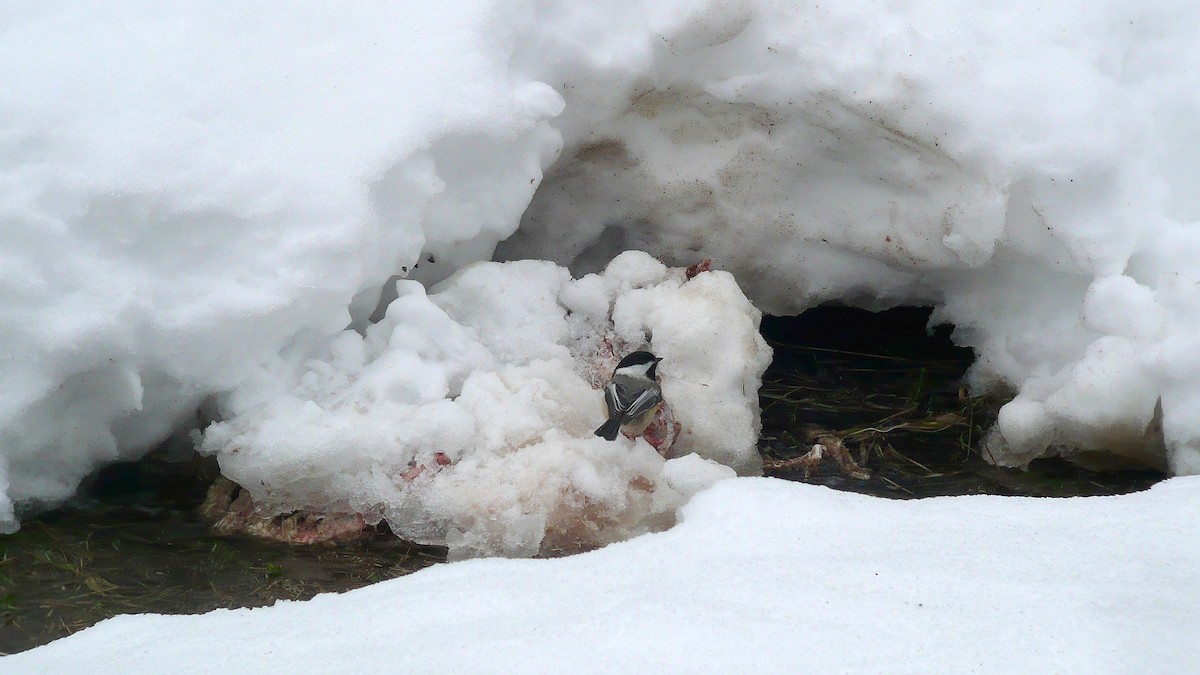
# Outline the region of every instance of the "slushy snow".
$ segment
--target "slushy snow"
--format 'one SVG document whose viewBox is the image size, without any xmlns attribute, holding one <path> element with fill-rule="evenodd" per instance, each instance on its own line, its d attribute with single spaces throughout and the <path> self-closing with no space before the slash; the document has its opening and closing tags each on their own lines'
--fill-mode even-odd
<svg viewBox="0 0 1200 675">
<path fill-rule="evenodd" d="M 979 357 L 968 378 L 973 390 L 1012 394 L 986 446 L 996 461 L 1017 466 L 1049 453 L 1116 458 L 1184 474 L 1200 472 L 1200 245 L 1197 142 L 1200 130 L 1200 8 L 1188 3 L 1069 2 L 963 6 L 925 0 L 897 4 L 708 0 L 567 3 L 475 1 L 449 5 L 292 3 L 286 9 L 175 3 L 13 5 L 0 11 L 0 345 L 0 528 L 17 527 L 16 508 L 62 501 L 97 464 L 138 456 L 171 433 L 194 427 L 197 406 L 216 395 L 225 418 L 203 443 L 234 473 L 280 507 L 331 498 L 323 507 L 361 509 L 390 521 L 409 506 L 439 522 L 403 517 L 413 531 L 462 532 L 464 550 L 532 551 L 539 522 L 487 534 L 466 521 L 479 503 L 454 496 L 451 478 L 477 469 L 487 509 L 506 509 L 520 497 L 498 493 L 535 481 L 591 488 L 609 509 L 620 479 L 654 472 L 654 457 L 584 447 L 584 418 L 537 402 L 542 394 L 572 407 L 593 395 L 568 376 L 567 343 L 534 328 L 543 322 L 504 306 L 500 282 L 525 301 L 596 313 L 605 297 L 585 281 L 625 249 L 641 249 L 676 267 L 712 258 L 759 308 L 786 314 L 832 299 L 869 308 L 927 303 Z M 671 396 L 711 374 L 729 386 L 758 367 L 745 349 L 726 367 L 672 330 L 706 322 L 721 303 L 684 306 L 668 326 L 642 326 L 645 340 L 695 366 Z M 396 467 L 423 462 L 440 442 L 461 453 L 453 470 L 414 479 L 448 485 L 414 502 L 391 491 Z M 753 427 L 753 390 L 688 411 L 693 434 Z M 465 449 L 512 447 L 526 443 L 588 459 L 484 463 Z M 610 316 L 616 330 L 666 299 L 633 292 Z M 745 473 L 753 461 L 740 438 L 700 453 Z M 375 422 L 356 425 L 344 392 L 371 416 L 405 423 L 387 448 Z M 633 533 L 672 510 L 669 501 L 633 508 Z M 493 259 L 548 259 L 573 272 L 525 261 L 510 268 L 469 266 Z M 723 293 L 735 314 L 755 316 L 738 294 Z M 233 438 L 246 439 L 246 459 L 235 458 Z"/>
<path fill-rule="evenodd" d="M 551 560 L 476 560 L 436 567 L 351 592 L 257 609 L 219 610 L 200 616 L 122 615 L 33 651 L 0 659 L 0 670 L 16 673 L 309 673 L 401 671 L 408 673 L 848 672 L 855 673 L 1190 673 L 1200 668 L 1200 575 L 1200 478 L 1169 479 L 1146 492 L 1118 497 L 1051 499 L 969 496 L 899 502 L 762 478 L 724 480 L 693 498 L 675 528 L 576 556 Z"/>
</svg>

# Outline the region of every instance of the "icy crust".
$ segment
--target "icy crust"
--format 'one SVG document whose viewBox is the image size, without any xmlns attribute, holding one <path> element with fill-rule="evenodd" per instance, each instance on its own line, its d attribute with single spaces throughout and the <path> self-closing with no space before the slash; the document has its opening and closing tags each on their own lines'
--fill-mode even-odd
<svg viewBox="0 0 1200 675">
<path fill-rule="evenodd" d="M 874 309 L 906 303 L 936 306 L 935 320 L 957 324 L 955 339 L 979 354 L 970 378 L 973 390 L 1016 394 L 1001 415 L 987 450 L 1001 464 L 1020 465 L 1047 453 L 1089 451 L 1187 474 L 1200 470 L 1200 365 L 1197 339 L 1200 200 L 1194 187 L 1200 161 L 1191 149 L 1200 133 L 1200 6 L 1172 3 L 1007 3 L 948 13 L 944 2 L 920 1 L 897 4 L 678 0 L 640 4 L 640 12 L 614 1 L 543 6 L 536 38 L 523 43 L 518 62 L 545 82 L 561 83 L 566 110 L 552 123 L 564 133 L 564 149 L 502 255 L 554 259 L 578 272 L 597 268 L 616 250 L 635 246 L 679 265 L 703 255 L 734 274 L 755 304 L 769 313 L 795 313 L 830 299 Z M 576 33 L 598 23 L 606 29 L 581 41 Z"/>
<path fill-rule="evenodd" d="M 567 270 L 545 261 L 471 264 L 427 293 L 419 283 L 402 280 L 384 318 L 361 335 L 349 329 L 333 339 L 298 344 L 267 363 L 222 403 L 225 420 L 205 430 L 201 451 L 218 455 L 223 474 L 245 488 L 266 515 L 299 509 L 363 514 L 370 523 L 383 520 L 401 537 L 449 546 L 454 557 L 493 554 L 524 556 L 590 547 L 672 525 L 676 509 L 695 491 L 724 476 L 759 473 L 757 392 L 771 352 L 757 332 L 760 316 L 727 272 L 704 272 L 692 279 L 640 252 L 619 255 L 603 272 L 572 281 Z M 596 374 L 610 372 L 614 350 L 648 347 L 664 359 L 659 369 L 663 390 L 683 431 L 665 460 L 644 439 L 607 441 L 592 435 L 605 416 Z"/>
</svg>

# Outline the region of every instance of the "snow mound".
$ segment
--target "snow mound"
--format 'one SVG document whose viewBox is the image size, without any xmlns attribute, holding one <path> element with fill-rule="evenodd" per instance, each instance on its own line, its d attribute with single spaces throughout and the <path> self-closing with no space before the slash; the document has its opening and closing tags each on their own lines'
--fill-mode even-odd
<svg viewBox="0 0 1200 675">
<path fill-rule="evenodd" d="M 360 334 L 350 329 L 330 340 L 301 341 L 259 369 L 221 404 L 226 420 L 206 429 L 201 451 L 218 455 L 223 474 L 243 486 L 268 515 L 299 509 L 355 511 L 411 540 L 449 545 L 453 557 L 487 554 L 524 556 L 590 547 L 672 525 L 676 509 L 695 491 L 728 474 L 761 472 L 756 446 L 759 427 L 757 392 L 771 352 L 757 332 L 759 315 L 727 272 L 703 272 L 692 279 L 640 252 L 617 256 L 604 272 L 572 281 L 567 270 L 545 261 L 473 264 L 426 292 L 416 281 L 401 281 L 383 319 Z M 683 431 L 670 451 L 681 458 L 665 461 L 644 439 L 607 441 L 592 435 L 605 416 L 601 386 L 619 355 L 645 346 L 664 359 L 659 370 L 665 397 Z M 614 356 L 613 345 L 629 345 Z"/>
<path fill-rule="evenodd" d="M 567 106 L 553 124 L 563 132 L 564 149 L 502 255 L 553 259 L 579 272 L 595 269 L 619 249 L 640 248 L 678 265 L 703 255 L 734 274 L 755 304 L 771 313 L 791 314 L 831 299 L 872 309 L 910 303 L 936 306 L 935 321 L 956 323 L 955 339 L 979 354 L 969 378 L 974 389 L 1015 393 L 988 445 L 997 462 L 1016 466 L 1051 453 L 1092 450 L 1184 474 L 1200 470 L 1200 364 L 1197 340 L 1200 201 L 1193 186 L 1200 167 L 1194 148 L 1200 129 L 1200 6 L 1171 3 L 1004 3 L 948 12 L 944 2 L 922 0 L 887 6 L 856 2 L 806 4 L 778 1 L 675 0 L 618 12 L 626 3 L 600 2 L 543 7 L 537 37 L 517 53 L 526 71 L 561 88 Z M 605 25 L 603 32 L 578 39 L 586 25 Z"/>
<path fill-rule="evenodd" d="M 600 270 L 621 250 L 642 249 L 673 266 L 713 258 L 767 312 L 794 313 L 829 299 L 871 308 L 917 303 L 936 306 L 935 320 L 956 323 L 955 339 L 977 351 L 972 388 L 1012 393 L 987 447 L 999 463 L 1019 465 L 1049 453 L 1093 451 L 1182 473 L 1200 473 L 1200 226 L 1200 154 L 1200 4 L 1173 2 L 976 3 L 948 11 L 945 2 L 799 4 L 782 0 L 538 1 L 332 5 L 301 0 L 281 9 L 135 1 L 113 5 L 11 4 L 0 12 L 0 346 L 0 531 L 16 527 L 16 506 L 63 500 L 97 464 L 137 456 L 173 431 L 196 424 L 193 413 L 206 396 L 235 389 L 266 363 L 314 350 L 356 359 L 346 326 L 363 332 L 394 298 L 390 279 L 411 278 L 429 287 L 470 263 L 494 257 L 550 259 L 580 275 Z M 450 335 L 467 349 L 434 367 L 415 357 L 407 387 L 419 393 L 462 384 L 438 378 L 491 359 L 509 365 L 527 335 L 483 336 Z M 413 341 L 438 319 L 405 287 Z M 574 313 L 597 312 L 603 298 L 581 285 Z M 625 329 L 621 312 L 613 311 L 615 337 Z M 713 361 L 714 377 L 737 378 Z M 687 421 L 698 432 L 715 417 Z M 548 345 L 543 361 L 563 358 Z"/>
<path fill-rule="evenodd" d="M 100 463 L 138 456 L 177 427 L 187 426 L 204 396 L 230 388 L 305 330 L 329 336 L 370 314 L 383 281 L 445 251 L 443 262 L 421 266 L 426 279 L 446 275 L 463 262 L 488 258 L 495 243 L 511 234 L 561 139 L 545 120 L 561 111 L 562 99 L 546 85 L 511 76 L 507 64 L 526 14 L 473 0 L 446 11 L 430 6 L 336 8 L 315 2 L 237 8 L 143 2 L 78 7 L 53 3 L 0 9 L 0 187 L 0 346 L 0 532 L 16 527 L 12 503 L 55 502 L 72 494 L 80 478 Z"/>
</svg>

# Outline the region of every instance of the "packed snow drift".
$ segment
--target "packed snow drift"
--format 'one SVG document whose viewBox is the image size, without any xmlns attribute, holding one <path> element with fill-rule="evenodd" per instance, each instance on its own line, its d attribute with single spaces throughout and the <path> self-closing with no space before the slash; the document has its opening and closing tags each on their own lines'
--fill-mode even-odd
<svg viewBox="0 0 1200 675">
<path fill-rule="evenodd" d="M 200 402 L 219 395 L 229 416 L 204 442 L 230 472 L 281 506 L 323 499 L 409 526 L 515 552 L 531 552 L 540 521 L 509 537 L 466 522 L 468 476 L 514 493 L 486 507 L 507 510 L 530 481 L 589 487 L 614 512 L 620 480 L 665 470 L 646 448 L 591 444 L 581 413 L 552 411 L 537 392 L 575 404 L 595 395 L 567 361 L 566 333 L 542 334 L 536 308 L 499 309 L 505 293 L 595 317 L 601 301 L 619 297 L 588 278 L 625 249 L 640 249 L 678 267 L 711 257 L 766 312 L 797 312 L 828 299 L 874 308 L 906 303 L 930 304 L 978 354 L 970 385 L 1011 394 L 987 447 L 997 462 L 1016 465 L 1060 451 L 1200 473 L 1200 198 L 1193 185 L 1200 170 L 1200 7 L 1186 3 L 1069 2 L 956 5 L 927 0 L 895 4 L 712 0 L 566 3 L 476 0 L 451 5 L 291 3 L 287 8 L 169 3 L 11 5 L 0 13 L 0 346 L 0 528 L 17 527 L 16 507 L 61 501 L 97 464 L 137 456 L 169 434 L 193 426 Z M 455 468 L 413 479 L 446 486 L 417 497 L 399 497 L 394 468 L 430 464 L 429 452 L 444 452 Z M 752 388 L 692 422 L 745 430 L 754 417 Z M 723 371 L 705 355 L 686 379 L 752 382 L 757 357 Z M 707 456 L 743 471 L 754 464 L 741 435 L 735 445 L 712 445 Z M 546 259 L 571 268 L 578 281 L 543 263 L 463 269 L 492 257 Z M 666 516 L 675 502 L 656 490 L 638 517 Z M 466 453 L 526 443 L 522 461 Z M 534 455 L 551 447 L 570 448 L 552 460 Z M 393 445 L 375 431 L 392 421 Z M 491 312 L 518 311 L 498 327 Z M 662 348 L 691 358 L 682 341 Z"/>
</svg>

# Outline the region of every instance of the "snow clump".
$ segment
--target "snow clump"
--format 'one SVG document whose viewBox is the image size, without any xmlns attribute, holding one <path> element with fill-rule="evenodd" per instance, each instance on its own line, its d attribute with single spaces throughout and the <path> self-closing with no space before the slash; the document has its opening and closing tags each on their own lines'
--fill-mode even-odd
<svg viewBox="0 0 1200 675">
<path fill-rule="evenodd" d="M 224 475 L 245 487 L 265 514 L 300 510 L 360 512 L 370 522 L 386 521 L 393 533 L 418 542 L 449 545 L 452 557 L 492 554 L 523 556 L 592 547 L 672 525 L 675 511 L 697 490 L 723 477 L 761 472 L 757 391 L 771 352 L 757 331 L 760 316 L 727 272 L 704 272 L 692 279 L 638 251 L 618 256 L 603 273 L 572 280 L 566 269 L 544 261 L 473 264 L 427 291 L 415 281 L 401 281 L 384 318 L 364 331 L 346 330 L 332 340 L 301 341 L 264 365 L 221 405 L 226 420 L 206 429 L 201 451 L 217 455 Z M 664 359 L 659 369 L 664 395 L 683 431 L 666 461 L 644 439 L 605 441 L 592 433 L 606 417 L 602 393 L 595 385 L 595 371 L 612 372 L 614 344 L 649 349 Z"/>
</svg>

